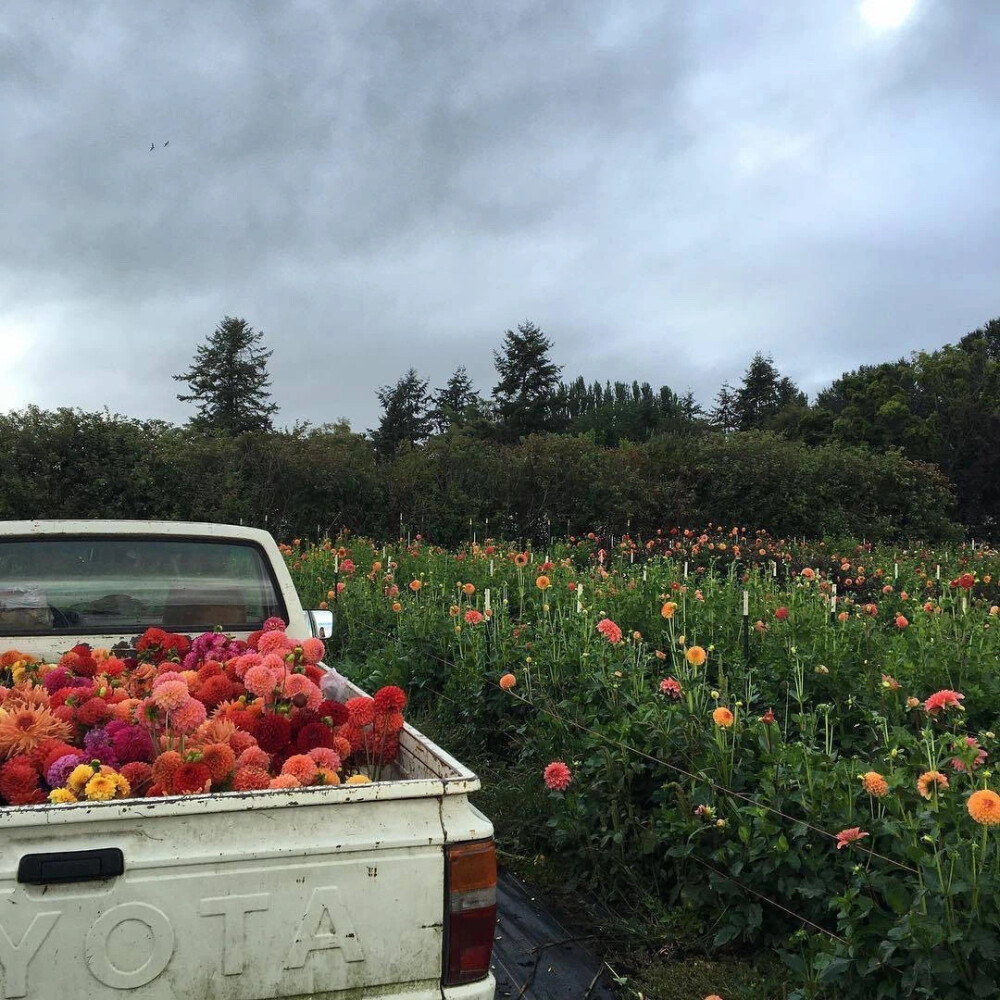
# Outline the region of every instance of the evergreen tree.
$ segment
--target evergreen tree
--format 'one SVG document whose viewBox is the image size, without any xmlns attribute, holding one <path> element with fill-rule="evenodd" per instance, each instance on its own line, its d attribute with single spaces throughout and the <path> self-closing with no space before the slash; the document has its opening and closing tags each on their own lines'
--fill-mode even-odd
<svg viewBox="0 0 1000 1000">
<path fill-rule="evenodd" d="M 699 417 L 704 415 L 704 408 L 695 400 L 693 391 L 689 390 L 680 400 L 680 405 L 681 411 L 685 419 L 693 424 Z"/>
<path fill-rule="evenodd" d="M 714 429 L 720 430 L 723 434 L 727 434 L 735 430 L 738 426 L 737 403 L 737 395 L 733 388 L 728 382 L 724 382 L 716 396 L 714 406 L 708 415 L 710 424 Z"/>
<path fill-rule="evenodd" d="M 493 391 L 501 433 L 506 439 L 515 440 L 533 433 L 560 430 L 558 407 L 561 367 L 554 364 L 548 355 L 553 343 L 529 320 L 518 326 L 517 332 L 507 330 L 500 351 L 494 351 L 494 361 L 499 380 Z"/>
<path fill-rule="evenodd" d="M 458 367 L 450 377 L 445 387 L 437 389 L 432 401 L 433 407 L 430 417 L 438 432 L 444 433 L 451 427 L 463 427 L 482 415 L 483 402 L 475 391 L 472 382 L 464 365 Z"/>
<path fill-rule="evenodd" d="M 278 411 L 278 406 L 270 401 L 270 378 L 266 366 L 273 352 L 262 347 L 263 333 L 256 331 L 243 319 L 226 316 L 205 343 L 199 346 L 190 371 L 172 377 L 176 381 L 187 382 L 191 394 L 178 394 L 178 400 L 196 402 L 199 410 L 189 423 L 195 429 L 214 431 L 229 435 L 272 429 L 271 417 Z"/>
<path fill-rule="evenodd" d="M 377 455 L 381 458 L 391 458 L 402 444 L 417 445 L 428 438 L 431 430 L 431 421 L 429 411 L 430 397 L 427 380 L 421 379 L 414 368 L 410 368 L 394 385 L 381 387 L 375 392 L 384 410 L 377 430 L 369 431 L 374 443 Z"/>
<path fill-rule="evenodd" d="M 736 393 L 735 409 L 738 430 L 758 429 L 768 426 L 771 419 L 789 405 L 805 405 L 805 397 L 789 378 L 780 376 L 772 360 L 758 352 L 754 356 L 743 378 L 742 384 Z"/>
</svg>

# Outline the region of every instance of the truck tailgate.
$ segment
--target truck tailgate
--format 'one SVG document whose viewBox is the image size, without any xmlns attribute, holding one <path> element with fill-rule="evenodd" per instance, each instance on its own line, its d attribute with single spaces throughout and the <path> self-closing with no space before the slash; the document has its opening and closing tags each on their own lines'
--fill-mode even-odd
<svg viewBox="0 0 1000 1000">
<path fill-rule="evenodd" d="M 405 786 L 425 782 L 398 782 L 389 785 L 306 789 L 0 811 L 0 959 L 3 996 L 70 1000 L 65 991 L 68 969 L 79 988 L 73 995 L 99 1000 L 128 994 L 139 1000 L 261 1000 L 265 998 L 378 996 L 384 984 L 393 996 L 408 989 L 440 996 L 444 902 L 443 823 L 440 797 L 405 797 Z M 18 881 L 18 868 L 26 854 L 48 853 L 42 874 L 52 880 L 67 872 L 58 854 L 119 848 L 125 867 L 120 876 L 65 883 L 33 884 Z"/>
</svg>

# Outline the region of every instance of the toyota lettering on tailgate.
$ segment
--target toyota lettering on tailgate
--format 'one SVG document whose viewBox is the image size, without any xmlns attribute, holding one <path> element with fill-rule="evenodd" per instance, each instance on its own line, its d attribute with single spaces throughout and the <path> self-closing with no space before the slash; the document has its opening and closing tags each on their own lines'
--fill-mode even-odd
<svg viewBox="0 0 1000 1000">
<path fill-rule="evenodd" d="M 175 952 L 175 930 L 170 918 L 163 910 L 146 902 L 122 902 L 102 912 L 86 931 L 83 950 L 88 971 L 99 983 L 117 990 L 137 989 L 151 983 L 167 969 Z M 347 963 L 364 962 L 365 955 L 337 886 L 313 888 L 304 914 L 289 942 L 282 967 L 286 970 L 303 969 L 312 953 L 337 949 Z M 26 929 L 0 923 L 0 963 L 3 973 L 3 998 L 27 997 L 31 963 L 36 960 L 44 961 L 44 944 L 59 923 L 64 911 L 55 908 L 36 913 Z M 227 976 L 239 976 L 245 971 L 247 922 L 259 918 L 271 908 L 271 893 L 202 897 L 196 912 L 210 922 L 221 921 L 222 945 L 221 949 L 222 973 Z M 128 922 L 137 922 L 146 928 L 151 942 L 148 954 L 135 956 L 138 965 L 128 969 L 117 966 L 109 954 L 108 942 L 118 928 Z"/>
</svg>

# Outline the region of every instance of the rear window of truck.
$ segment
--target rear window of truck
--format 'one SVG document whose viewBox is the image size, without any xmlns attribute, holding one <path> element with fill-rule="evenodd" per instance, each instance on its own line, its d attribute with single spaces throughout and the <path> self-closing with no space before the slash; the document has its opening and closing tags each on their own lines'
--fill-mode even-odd
<svg viewBox="0 0 1000 1000">
<path fill-rule="evenodd" d="M 255 544 L 202 539 L 122 537 L 109 538 L 60 536 L 47 538 L 15 538 L 0 541 L 0 635 L 85 634 L 132 635 L 154 626 L 173 631 L 199 632 L 219 627 L 226 631 L 253 631 L 272 615 L 287 620 L 284 604 L 264 552 Z"/>
</svg>

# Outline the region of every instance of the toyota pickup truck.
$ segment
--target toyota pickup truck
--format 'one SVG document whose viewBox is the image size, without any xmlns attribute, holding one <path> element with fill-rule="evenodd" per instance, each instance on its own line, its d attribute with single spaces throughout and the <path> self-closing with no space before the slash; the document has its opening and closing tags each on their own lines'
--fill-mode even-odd
<svg viewBox="0 0 1000 1000">
<path fill-rule="evenodd" d="M 474 774 L 407 724 L 403 732 L 393 781 L 0 808 L 0 994 L 3 998 L 185 1000 L 492 1000 L 496 985 L 489 969 L 495 922 L 496 866 L 491 824 L 468 800 L 481 785 Z M 285 620 L 290 636 L 329 635 L 332 616 L 303 609 L 274 538 L 257 529 L 212 524 L 97 520 L 0 522 L 0 651 L 13 648 L 51 662 L 77 643 L 124 650 L 149 626 L 193 635 L 217 628 L 243 639 L 273 616 Z M 323 667 L 342 700 L 363 693 L 333 671 Z"/>
</svg>

